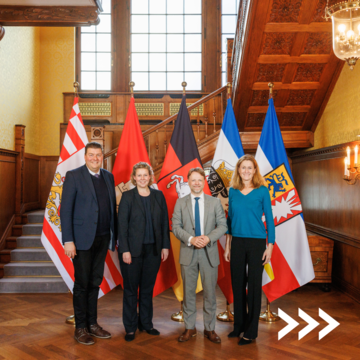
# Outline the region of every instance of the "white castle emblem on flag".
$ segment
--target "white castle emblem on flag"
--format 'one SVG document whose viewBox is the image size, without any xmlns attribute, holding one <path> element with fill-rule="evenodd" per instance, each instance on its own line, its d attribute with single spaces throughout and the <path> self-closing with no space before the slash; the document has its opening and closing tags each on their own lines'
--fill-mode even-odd
<svg viewBox="0 0 360 360">
<path fill-rule="evenodd" d="M 175 183 L 175 189 L 178 195 L 178 198 L 181 198 L 189 194 L 190 194 L 190 189 L 188 183 L 189 182 L 184 182 L 184 180 L 183 176 L 178 175 L 174 174 L 176 175 L 171 176 L 171 181 L 165 186 L 169 189 L 173 183 L 174 185 Z"/>
</svg>

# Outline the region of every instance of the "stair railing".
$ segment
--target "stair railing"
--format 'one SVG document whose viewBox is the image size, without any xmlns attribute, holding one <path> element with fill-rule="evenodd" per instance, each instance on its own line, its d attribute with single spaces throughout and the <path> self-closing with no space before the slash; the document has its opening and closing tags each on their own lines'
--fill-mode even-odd
<svg viewBox="0 0 360 360">
<path fill-rule="evenodd" d="M 207 137 L 218 131 L 221 127 L 226 106 L 226 91 L 232 85 L 228 84 L 205 96 L 189 106 L 188 109 L 192 123 L 195 138 L 198 143 L 206 141 Z M 143 135 L 151 163 L 155 169 L 161 167 L 163 161 L 165 157 L 178 114 L 173 115 L 147 130 L 143 131 Z M 118 147 L 104 154 L 104 163 L 111 157 L 117 154 Z M 115 161 L 109 161 L 112 165 Z M 113 169 L 107 169 L 111 171 Z"/>
</svg>

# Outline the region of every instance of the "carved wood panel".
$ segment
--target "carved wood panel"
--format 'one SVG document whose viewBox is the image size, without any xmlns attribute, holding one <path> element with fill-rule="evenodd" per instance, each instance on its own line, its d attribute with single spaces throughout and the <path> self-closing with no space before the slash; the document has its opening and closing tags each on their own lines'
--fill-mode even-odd
<svg viewBox="0 0 360 360">
<path fill-rule="evenodd" d="M 281 82 L 282 80 L 286 64 L 259 64 L 258 66 L 258 70 L 256 78 L 256 82 Z"/>
<path fill-rule="evenodd" d="M 323 71 L 326 64 L 316 64 L 313 63 L 309 64 L 299 64 L 296 73 L 294 80 L 294 82 L 317 82 L 319 81 Z"/>
<path fill-rule="evenodd" d="M 254 106 L 264 106 L 268 105 L 269 95 L 269 91 L 267 90 L 254 90 L 253 93 L 251 105 Z M 275 104 L 275 100 L 278 93 L 279 92 L 275 90 L 274 92 L 273 90 L 273 96 L 274 102 Z"/>
<path fill-rule="evenodd" d="M 317 7 L 311 21 L 314 22 L 326 22 L 325 18 L 324 17 L 327 0 L 319 0 Z M 329 6 L 331 6 L 335 4 L 341 2 L 338 0 L 329 0 L 328 2 Z"/>
<path fill-rule="evenodd" d="M 264 113 L 249 113 L 247 117 L 246 126 L 246 127 L 257 128 L 261 128 L 263 125 L 265 118 L 266 114 Z"/>
<path fill-rule="evenodd" d="M 302 2 L 302 0 L 274 0 L 273 5 L 271 11 L 269 22 L 279 22 L 283 23 L 290 22 L 298 22 L 299 15 Z"/>
<path fill-rule="evenodd" d="M 262 53 L 272 55 L 290 55 L 290 54 L 295 37 L 296 33 L 266 33 L 264 41 L 263 49 Z"/>
<path fill-rule="evenodd" d="M 310 105 L 312 100 L 315 93 L 315 90 L 291 90 L 290 93 L 287 103 L 287 105 Z"/>
<path fill-rule="evenodd" d="M 284 112 L 285 113 L 282 113 L 280 119 L 278 115 L 279 124 L 280 126 L 287 127 L 293 126 L 300 127 L 303 125 L 305 118 L 307 113 L 303 112 Z"/>
<path fill-rule="evenodd" d="M 332 48 L 332 34 L 327 32 L 322 32 L 318 33 L 308 33 L 306 37 L 305 44 L 304 54 L 328 54 L 331 52 Z"/>
</svg>

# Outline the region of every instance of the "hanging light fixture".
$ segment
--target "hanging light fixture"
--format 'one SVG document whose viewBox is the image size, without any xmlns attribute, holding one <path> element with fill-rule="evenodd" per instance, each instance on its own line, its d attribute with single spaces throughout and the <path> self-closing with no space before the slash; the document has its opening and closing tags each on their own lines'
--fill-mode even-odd
<svg viewBox="0 0 360 360">
<path fill-rule="evenodd" d="M 329 7 L 327 1 L 327 5 L 325 9 L 325 19 L 327 20 L 331 18 L 332 22 L 332 32 L 333 50 L 336 56 L 340 59 L 346 61 L 352 71 L 360 55 L 360 1 L 345 1 Z"/>
</svg>

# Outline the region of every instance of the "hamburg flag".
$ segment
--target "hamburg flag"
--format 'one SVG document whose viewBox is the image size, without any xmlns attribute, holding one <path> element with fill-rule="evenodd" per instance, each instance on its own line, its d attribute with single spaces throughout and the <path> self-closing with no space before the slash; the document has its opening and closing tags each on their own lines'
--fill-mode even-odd
<svg viewBox="0 0 360 360">
<path fill-rule="evenodd" d="M 114 176 L 117 206 L 118 207 L 123 192 L 128 190 L 134 187 L 130 181 L 130 177 L 134 165 L 139 162 L 145 162 L 151 165 L 142 134 L 135 106 L 134 98 L 132 97 L 130 101 L 129 107 L 119 145 L 117 154 L 112 172 Z M 161 293 L 176 283 L 177 277 L 173 256 L 172 258 L 171 253 L 166 261 L 161 263 L 160 269 L 158 273 L 153 293 L 154 297 Z M 157 188 L 156 183 L 151 186 Z"/>
<path fill-rule="evenodd" d="M 210 174 L 208 181 L 212 196 L 217 197 L 220 199 L 226 215 L 228 212 L 228 190 L 230 186 L 230 182 L 237 162 L 240 157 L 244 155 L 244 151 L 242 145 L 234 113 L 231 102 L 231 99 L 228 99 L 227 106 L 223 122 L 213 160 Z M 223 268 L 225 276 L 218 280 L 218 284 L 227 299 L 227 302 L 231 304 L 233 301 L 233 295 L 231 282 L 230 263 L 225 262 L 223 255 L 224 253 L 226 241 L 226 235 L 222 235 L 218 244 L 221 265 L 219 266 Z"/>
<path fill-rule="evenodd" d="M 186 96 L 183 97 L 173 132 L 158 182 L 159 189 L 163 191 L 166 199 L 168 209 L 171 229 L 171 220 L 175 204 L 178 198 L 182 198 L 190 193 L 190 189 L 187 180 L 188 171 L 192 168 L 198 167 L 202 167 L 202 164 L 194 136 L 186 103 Z M 174 292 L 179 302 L 183 300 L 183 286 L 179 261 L 180 247 L 180 241 L 171 233 L 171 245 L 175 261 L 178 280 L 173 287 Z M 200 275 L 199 275 L 196 292 L 202 290 Z M 205 181 L 204 194 L 211 195 L 209 188 Z"/>
<path fill-rule="evenodd" d="M 60 219 L 61 201 L 63 185 L 67 171 L 75 169 L 85 164 L 84 156 L 85 148 L 88 141 L 78 104 L 78 99 L 76 96 L 74 102 L 67 129 L 53 181 L 48 200 L 47 200 L 41 238 L 42 243 L 69 289 L 73 292 L 74 280 L 74 271 L 73 264 L 70 258 L 65 255 L 62 243 L 62 235 Z M 99 298 L 104 295 L 119 284 L 121 279 L 119 261 L 116 252 L 108 250 L 105 262 L 104 275 L 103 280 L 100 286 Z"/>
<path fill-rule="evenodd" d="M 261 173 L 267 183 L 272 202 L 272 209 L 275 225 L 276 237 L 271 262 L 275 279 L 265 284 L 263 275 L 263 289 L 270 302 L 295 289 L 311 281 L 315 276 L 302 212 L 302 208 L 299 196 L 295 187 L 274 106 L 273 99 L 269 99 L 269 105 L 256 154 L 256 158 Z"/>
</svg>

